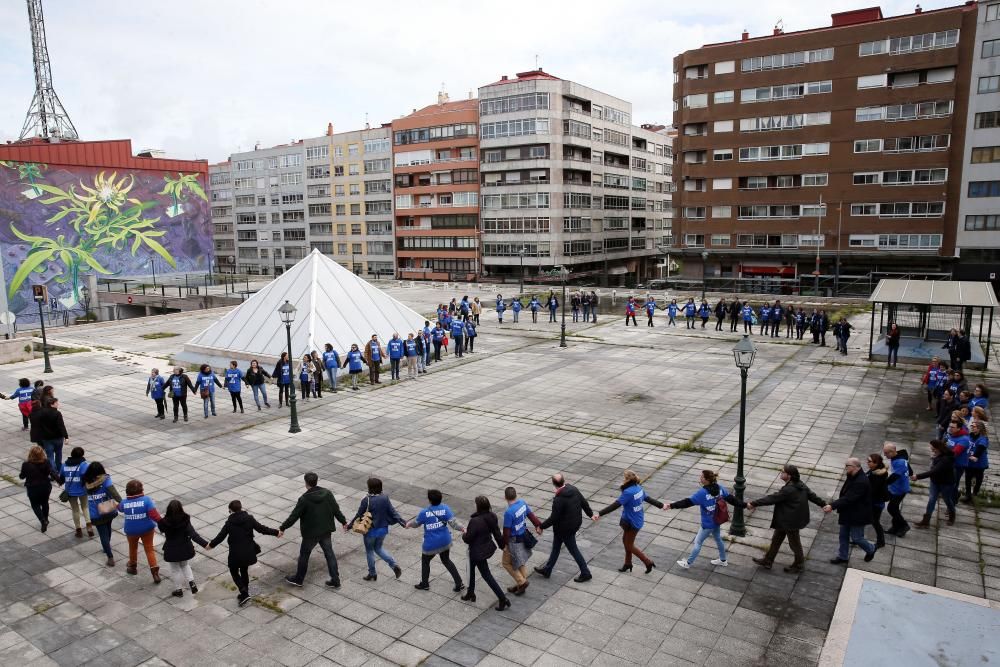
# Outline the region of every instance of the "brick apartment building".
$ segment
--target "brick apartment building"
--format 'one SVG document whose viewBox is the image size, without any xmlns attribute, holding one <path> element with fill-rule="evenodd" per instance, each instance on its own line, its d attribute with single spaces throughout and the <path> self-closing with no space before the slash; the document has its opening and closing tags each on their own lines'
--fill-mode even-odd
<svg viewBox="0 0 1000 667">
<path fill-rule="evenodd" d="M 878 7 L 834 14 L 829 27 L 770 35 L 705 46 L 674 58 L 675 190 L 674 252 L 684 256 L 682 273 L 699 278 L 704 268 L 708 276 L 791 279 L 812 274 L 818 261 L 821 275 L 859 275 L 874 271 L 934 274 L 949 271 L 954 259 L 962 188 L 963 152 L 978 8 L 972 4 L 885 18 Z"/>
</svg>

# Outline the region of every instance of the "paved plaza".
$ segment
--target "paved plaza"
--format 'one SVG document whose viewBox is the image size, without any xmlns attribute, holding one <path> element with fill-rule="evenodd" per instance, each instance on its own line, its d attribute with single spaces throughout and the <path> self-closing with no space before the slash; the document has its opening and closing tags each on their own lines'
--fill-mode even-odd
<svg viewBox="0 0 1000 667">
<path fill-rule="evenodd" d="M 585 526 L 578 539 L 595 579 L 577 585 L 573 560 L 564 552 L 550 580 L 532 574 L 528 592 L 499 614 L 487 588 L 477 580 L 478 603 L 461 602 L 439 562 L 432 563 L 431 591 L 419 591 L 420 533 L 393 527 L 385 544 L 405 571 L 397 581 L 382 564 L 377 583 L 360 580 L 367 570 L 360 536 L 339 533 L 334 540 L 344 586 L 336 592 L 323 587 L 322 555 L 316 550 L 304 588 L 287 585 L 300 546 L 297 527 L 281 538 L 261 537 L 260 563 L 250 569 L 255 603 L 239 609 L 226 564 L 225 543 L 191 561 L 201 592 L 173 599 L 169 580 L 154 587 L 147 570 L 132 578 L 124 573 L 126 541 L 118 529 L 111 540 L 119 565 L 107 569 L 97 539 L 74 539 L 69 508 L 54 499 L 50 529 L 42 535 L 21 488 L 12 484 L 28 444 L 13 403 L 4 403 L 0 432 L 0 665 L 522 665 L 816 665 L 826 637 L 845 570 L 828 562 L 836 547 L 836 517 L 813 510 L 813 523 L 801 533 L 809 561 L 803 575 L 782 573 L 792 556 L 783 550 L 772 572 L 752 564 L 770 538 L 770 507 L 748 514 L 749 535 L 732 543 L 729 567 L 712 567 L 715 549 L 710 540 L 690 571 L 674 564 L 689 548 L 698 526 L 697 510 L 651 511 L 636 543 L 658 564 L 651 574 L 618 572 L 623 556 L 617 513 Z M 563 472 L 599 510 L 616 498 L 624 469 L 636 470 L 652 497 L 674 502 L 696 491 L 700 469 L 715 469 L 728 489 L 737 467 L 740 383 L 731 351 L 735 334 L 667 327 L 659 313 L 656 328 L 624 327 L 620 316 L 601 315 L 597 325 L 568 323 L 568 347 L 560 350 L 557 325 L 540 323 L 498 326 L 492 310 L 484 314 L 475 354 L 447 359 L 416 380 L 298 402 L 302 433 L 288 435 L 288 410 L 255 411 L 233 415 L 225 392 L 218 396 L 218 418 L 202 419 L 200 401 L 191 396 L 191 423 L 153 420 L 154 404 L 142 395 L 150 365 L 165 369 L 184 342 L 225 311 L 202 312 L 59 329 L 56 340 L 93 351 L 53 357 L 52 376 L 73 445 L 86 448 L 88 461 L 102 461 L 122 493 L 127 479 L 139 478 L 162 512 L 171 498 L 180 498 L 202 537 L 215 537 L 234 498 L 263 524 L 277 527 L 304 489 L 301 474 L 312 469 L 352 517 L 370 475 L 378 475 L 404 519 L 426 504 L 426 488 L 438 487 L 461 519 L 474 512 L 474 496 L 484 494 L 501 510 L 505 486 L 514 485 L 542 519 L 550 513 L 552 472 Z M 926 470 L 931 426 L 919 387 L 923 367 L 888 369 L 862 360 L 868 344 L 866 316 L 859 316 L 849 356 L 808 344 L 753 336 L 759 350 L 749 378 L 746 455 L 749 499 L 776 490 L 780 465 L 793 462 L 819 496 L 836 495 L 846 457 L 878 451 L 887 438 L 909 448 L 916 471 Z M 1000 511 L 961 506 L 953 528 L 940 523 L 889 542 L 870 564 L 852 557 L 851 567 L 1000 601 Z M 423 313 L 461 293 L 395 288 L 392 295 Z M 18 377 L 42 378 L 38 361 L 0 366 L 0 390 L 12 390 Z M 903 507 L 911 521 L 920 517 L 928 489 L 921 483 Z M 529 565 L 542 565 L 552 540 L 547 530 Z M 466 551 L 457 535 L 453 558 L 467 581 Z M 490 565 L 502 586 L 510 583 L 496 555 Z M 145 341 L 141 333 L 174 332 L 178 337 Z"/>
</svg>

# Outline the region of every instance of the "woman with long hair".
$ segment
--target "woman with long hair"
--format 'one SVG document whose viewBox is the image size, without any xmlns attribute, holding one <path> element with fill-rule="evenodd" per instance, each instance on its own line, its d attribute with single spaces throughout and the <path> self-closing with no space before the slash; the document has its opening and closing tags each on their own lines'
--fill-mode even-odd
<svg viewBox="0 0 1000 667">
<path fill-rule="evenodd" d="M 90 463 L 82 476 L 82 481 L 86 490 L 91 524 L 97 532 L 104 552 L 107 558 L 107 567 L 114 567 L 115 563 L 110 543 L 111 537 L 111 523 L 118 514 L 118 505 L 122 499 L 101 462 L 94 461 Z"/>
<path fill-rule="evenodd" d="M 625 551 L 624 565 L 618 571 L 623 572 L 630 572 L 632 568 L 632 559 L 634 555 L 646 566 L 646 574 L 650 573 L 656 564 L 644 554 L 635 544 L 636 537 L 644 525 L 644 504 L 648 503 L 659 509 L 663 509 L 663 503 L 649 496 L 643 489 L 636 473 L 631 470 L 626 470 L 623 475 L 624 479 L 620 488 L 621 492 L 617 500 L 598 512 L 599 516 L 604 516 L 622 507 L 622 515 L 620 521 L 620 525 L 623 531 L 622 540 Z"/>
<path fill-rule="evenodd" d="M 953 491 L 955 476 L 954 455 L 945 442 L 939 439 L 929 441 L 931 464 L 930 470 L 910 477 L 912 481 L 929 478 L 930 482 L 929 499 L 922 520 L 915 524 L 917 528 L 926 529 L 930 527 L 930 520 L 937 505 L 939 497 L 943 499 L 948 511 L 948 524 L 953 526 L 955 518 L 955 509 Z"/>
<path fill-rule="evenodd" d="M 51 481 L 58 481 L 58 477 L 50 464 L 45 451 L 39 445 L 34 445 L 29 448 L 26 460 L 22 462 L 19 478 L 25 480 L 25 490 L 32 510 L 40 522 L 40 529 L 42 533 L 47 532 L 49 511 L 49 499 L 51 492 Z"/>
<path fill-rule="evenodd" d="M 498 598 L 497 611 L 502 611 L 510 606 L 510 601 L 494 578 L 489 567 L 488 560 L 502 544 L 502 537 L 496 515 L 492 512 L 489 499 L 481 495 L 475 498 L 476 512 L 471 516 L 462 538 L 468 546 L 469 568 L 469 583 L 467 593 L 460 598 L 464 601 L 475 602 L 475 573 L 477 569 L 484 581 Z"/>
<path fill-rule="evenodd" d="M 267 395 L 266 386 L 266 380 L 272 376 L 261 367 L 257 359 L 253 359 L 244 377 L 244 382 L 251 388 L 254 400 L 258 410 L 261 411 L 261 397 L 265 407 L 270 408 Z"/>
<path fill-rule="evenodd" d="M 172 593 L 173 597 L 183 597 L 185 584 L 189 587 L 192 594 L 196 594 L 198 590 L 189 562 L 196 555 L 192 542 L 207 548 L 208 542 L 199 535 L 192 526 L 189 515 L 185 512 L 180 500 L 174 499 L 168 504 L 165 514 L 157 523 L 159 530 L 164 536 L 163 557 L 170 567 L 170 574 L 175 587 Z"/>
<path fill-rule="evenodd" d="M 687 498 L 665 505 L 665 509 L 681 509 L 697 505 L 700 511 L 701 527 L 696 536 L 691 554 L 686 558 L 679 559 L 676 564 L 687 570 L 695 560 L 700 552 L 703 543 L 710 535 L 714 538 L 719 554 L 719 558 L 711 560 L 712 565 L 724 567 L 728 565 L 724 541 L 721 536 L 721 526 L 717 514 L 720 498 L 734 505 L 739 501 L 719 484 L 717 474 L 710 470 L 703 470 L 700 475 L 699 482 L 701 486 L 697 491 Z"/>
<path fill-rule="evenodd" d="M 888 485 L 889 472 L 884 462 L 882 455 L 877 453 L 872 453 L 867 458 L 867 468 L 866 475 L 869 481 L 872 506 L 872 522 L 876 535 L 876 548 L 881 548 L 885 546 L 884 530 L 880 520 L 887 501 L 889 500 Z"/>
</svg>

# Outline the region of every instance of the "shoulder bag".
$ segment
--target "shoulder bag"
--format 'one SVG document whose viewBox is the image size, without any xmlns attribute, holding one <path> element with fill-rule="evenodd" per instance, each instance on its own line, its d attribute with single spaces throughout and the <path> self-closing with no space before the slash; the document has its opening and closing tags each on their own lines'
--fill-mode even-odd
<svg viewBox="0 0 1000 667">
<path fill-rule="evenodd" d="M 371 528 L 373 519 L 370 509 L 370 496 L 367 497 L 368 503 L 368 508 L 359 519 L 355 520 L 352 527 L 352 531 L 361 535 L 366 535 Z"/>
</svg>

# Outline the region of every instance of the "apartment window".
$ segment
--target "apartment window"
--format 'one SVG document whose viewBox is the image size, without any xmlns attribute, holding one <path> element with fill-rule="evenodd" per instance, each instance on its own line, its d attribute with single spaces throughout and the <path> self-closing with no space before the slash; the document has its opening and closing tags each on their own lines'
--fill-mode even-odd
<svg viewBox="0 0 1000 667">
<path fill-rule="evenodd" d="M 993 21 L 1000 19 L 1000 4 L 992 4 L 988 5 L 987 4 L 985 20 L 986 22 Z"/>
<path fill-rule="evenodd" d="M 856 216 L 860 217 L 869 216 L 874 216 L 878 214 L 878 204 L 872 203 L 866 203 L 862 204 L 851 204 L 851 216 Z"/>
<path fill-rule="evenodd" d="M 886 87 L 888 84 L 888 74 L 882 73 L 883 74 L 867 75 L 857 77 L 857 89 L 862 89 L 882 87 Z"/>
<path fill-rule="evenodd" d="M 323 159 L 329 157 L 329 148 L 326 144 L 321 146 L 306 147 L 306 160 Z"/>
<path fill-rule="evenodd" d="M 802 186 L 810 187 L 821 186 L 828 186 L 828 174 L 824 173 L 819 173 L 815 174 L 802 174 Z"/>
<path fill-rule="evenodd" d="M 796 159 L 803 155 L 803 144 L 793 144 L 791 145 L 767 146 L 739 148 L 739 161 L 764 161 L 788 159 Z"/>
<path fill-rule="evenodd" d="M 824 125 L 830 124 L 832 114 L 828 111 L 799 114 L 792 114 L 740 119 L 740 132 L 774 131 L 796 129 L 807 126 Z"/>
<path fill-rule="evenodd" d="M 939 248 L 941 244 L 942 235 L 938 234 L 885 234 L 879 235 L 878 242 L 878 248 L 885 250 L 909 250 L 913 249 L 922 250 L 930 250 Z"/>
<path fill-rule="evenodd" d="M 297 204 L 301 204 L 303 201 L 303 194 L 281 194 L 281 205 Z"/>
<path fill-rule="evenodd" d="M 685 245 L 688 247 L 704 247 L 705 243 L 705 238 L 703 234 L 687 234 L 685 237 Z"/>
<path fill-rule="evenodd" d="M 970 181 L 968 187 L 968 196 L 971 198 L 977 198 L 996 197 L 1000 196 L 1000 181 Z"/>
<path fill-rule="evenodd" d="M 1000 162 L 1000 146 L 992 146 L 990 147 L 973 147 L 971 154 L 971 163 L 975 164 Z"/>
<path fill-rule="evenodd" d="M 714 72 L 716 75 L 732 73 L 735 71 L 735 61 L 732 60 L 728 61 L 722 61 L 715 63 Z"/>
<path fill-rule="evenodd" d="M 762 102 L 797 98 L 813 94 L 828 93 L 832 91 L 832 80 L 790 84 L 746 89 L 741 89 L 741 103 L 747 103 Z"/>
<path fill-rule="evenodd" d="M 801 66 L 810 63 L 828 61 L 834 59 L 834 48 L 826 48 L 810 51 L 801 51 L 742 59 L 741 68 L 743 72 L 766 70 Z"/>
<path fill-rule="evenodd" d="M 746 180 L 741 182 L 740 189 L 766 189 L 768 186 L 768 177 L 764 176 L 752 176 L 744 178 Z"/>
<path fill-rule="evenodd" d="M 877 121 L 885 118 L 885 108 L 881 106 L 875 106 L 871 107 L 863 107 L 856 109 L 856 122 Z"/>
<path fill-rule="evenodd" d="M 732 189 L 732 178 L 715 178 L 712 182 L 712 190 L 727 190 Z"/>
<path fill-rule="evenodd" d="M 909 137 L 895 137 L 884 140 L 884 152 L 891 153 L 916 152 L 922 152 L 943 150 L 950 145 L 950 135 L 921 135 Z"/>
<path fill-rule="evenodd" d="M 355 176 L 360 175 L 360 167 L 358 163 L 354 163 L 349 165 L 348 170 L 348 175 Z"/>
<path fill-rule="evenodd" d="M 882 217 L 909 218 L 922 218 L 939 217 L 943 215 L 944 211 L 944 202 L 903 202 L 885 203 L 879 204 L 878 215 Z"/>
<path fill-rule="evenodd" d="M 733 148 L 727 148 L 725 149 L 717 149 L 713 150 L 713 161 L 729 161 L 733 160 Z"/>
<path fill-rule="evenodd" d="M 310 204 L 308 208 L 309 214 L 311 216 L 329 216 L 331 213 L 331 206 L 328 202 L 323 204 Z"/>
<path fill-rule="evenodd" d="M 913 185 L 936 184 L 944 183 L 947 179 L 948 170 L 945 168 L 937 168 L 935 169 L 922 169 L 908 170 L 886 171 L 882 173 L 882 183 L 885 185 Z"/>
<path fill-rule="evenodd" d="M 881 181 L 881 172 L 855 172 L 853 175 L 853 185 L 879 184 Z"/>
<path fill-rule="evenodd" d="M 527 118 L 502 121 L 480 124 L 481 139 L 490 139 L 516 136 L 548 134 L 549 128 L 548 119 L 541 118 L 535 119 Z"/>
<path fill-rule="evenodd" d="M 704 108 L 708 106 L 708 96 L 707 92 L 702 94 L 697 94 L 684 96 L 682 99 L 682 108 Z"/>
<path fill-rule="evenodd" d="M 1000 127 L 1000 111 L 988 111 L 988 112 L 975 113 L 975 129 L 987 129 Z M 998 3 L 995 7 L 1000 7 Z"/>
<path fill-rule="evenodd" d="M 385 173 L 390 171 L 391 165 L 389 158 L 381 158 L 383 159 L 365 160 L 364 163 L 364 173 L 368 174 Z"/>
<path fill-rule="evenodd" d="M 349 194 L 352 196 L 356 196 L 360 195 L 360 184 L 356 183 L 351 183 L 353 184 L 349 184 Z"/>
<path fill-rule="evenodd" d="M 711 217 L 714 219 L 720 219 L 731 218 L 732 214 L 732 210 L 731 206 L 712 206 L 711 209 Z"/>
<path fill-rule="evenodd" d="M 978 93 L 982 94 L 985 93 L 992 93 L 1000 91 L 1000 76 L 987 76 L 985 77 L 980 77 L 978 83 Z"/>
<path fill-rule="evenodd" d="M 769 219 L 798 218 L 800 215 L 800 205 L 768 205 L 750 205 L 738 207 L 738 219 Z"/>
<path fill-rule="evenodd" d="M 965 231 L 993 231 L 1000 230 L 1000 215 L 969 215 L 965 217 Z M 963 251 L 963 258 L 966 256 Z"/>
<path fill-rule="evenodd" d="M 363 141 L 364 151 L 366 153 L 389 152 L 391 148 L 390 140 L 387 136 L 382 138 L 367 139 Z"/>
<path fill-rule="evenodd" d="M 587 217 L 565 217 L 563 220 L 563 232 L 591 232 L 591 218 Z"/>
<path fill-rule="evenodd" d="M 549 109 L 549 93 L 526 93 L 481 100 L 480 105 L 480 116 L 504 113 L 542 109 Z"/>
<path fill-rule="evenodd" d="M 726 91 L 718 91 L 713 93 L 713 104 L 719 104 L 730 103 L 734 102 L 734 90 L 728 90 Z"/>
<path fill-rule="evenodd" d="M 360 204 L 350 204 L 350 215 L 355 216 L 360 215 L 361 211 Z"/>
</svg>

